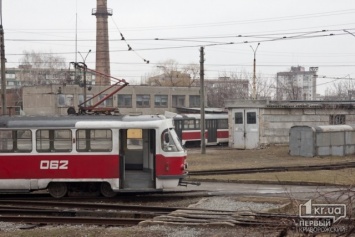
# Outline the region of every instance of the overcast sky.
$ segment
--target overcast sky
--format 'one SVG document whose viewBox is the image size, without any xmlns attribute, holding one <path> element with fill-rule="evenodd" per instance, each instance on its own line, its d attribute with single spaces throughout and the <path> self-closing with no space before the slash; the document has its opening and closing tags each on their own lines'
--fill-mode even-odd
<svg viewBox="0 0 355 237">
<path fill-rule="evenodd" d="M 338 78 L 355 79 L 355 0 L 295 0 L 182 0 L 178 1 L 168 0 L 125 0 L 108 0 L 108 8 L 113 9 L 113 15 L 108 18 L 110 43 L 111 75 L 120 78 L 124 78 L 129 82 L 140 82 L 142 77 L 157 70 L 157 66 L 167 59 L 174 59 L 182 65 L 199 62 L 199 48 L 205 45 L 205 59 L 206 79 L 212 79 L 229 72 L 238 73 L 245 71 L 251 73 L 253 69 L 253 51 L 250 46 L 260 45 L 256 53 L 257 71 L 263 78 L 274 78 L 277 72 L 290 70 L 290 66 L 319 67 L 319 75 L 317 91 L 321 93 Z M 2 0 L 2 19 L 5 35 L 5 50 L 7 61 L 6 67 L 17 67 L 24 50 L 56 53 L 65 58 L 68 63 L 75 60 L 75 44 L 83 56 L 91 49 L 86 61 L 89 67 L 95 70 L 95 53 L 96 17 L 91 15 L 92 9 L 96 7 L 96 0 Z M 128 42 L 121 41 L 120 31 Z M 127 43 L 135 50 L 128 51 Z M 150 60 L 149 64 L 144 63 L 143 59 Z M 80 55 L 77 56 L 78 61 L 82 61 Z M 78 41 L 74 41 L 76 33 Z"/>
</svg>

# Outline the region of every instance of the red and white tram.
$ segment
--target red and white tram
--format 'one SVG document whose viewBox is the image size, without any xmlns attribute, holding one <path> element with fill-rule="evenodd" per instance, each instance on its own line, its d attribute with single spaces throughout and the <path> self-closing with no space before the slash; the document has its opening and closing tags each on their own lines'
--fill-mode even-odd
<svg viewBox="0 0 355 237">
<path fill-rule="evenodd" d="M 172 120 L 159 115 L 145 116 L 124 116 L 82 115 L 80 116 L 46 117 L 0 117 L 0 192 L 29 192 L 37 190 L 48 189 L 51 196 L 58 198 L 62 197 L 73 192 L 100 192 L 103 196 L 110 197 L 121 191 L 150 191 L 176 187 L 187 174 L 186 152 L 183 148 L 173 127 Z M 130 130 L 140 130 L 141 138 L 129 138 Z"/>
<path fill-rule="evenodd" d="M 183 145 L 200 145 L 201 140 L 201 136 L 200 119 L 201 118 L 200 114 L 180 114 L 173 117 L 176 132 L 181 140 Z M 205 114 L 205 145 L 216 145 L 227 144 L 229 139 L 228 122 L 228 114 Z"/>
</svg>

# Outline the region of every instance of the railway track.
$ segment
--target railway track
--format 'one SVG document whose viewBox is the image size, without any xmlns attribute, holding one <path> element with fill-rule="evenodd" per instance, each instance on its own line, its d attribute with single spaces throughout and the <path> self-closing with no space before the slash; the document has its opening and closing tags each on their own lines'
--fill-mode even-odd
<svg viewBox="0 0 355 237">
<path fill-rule="evenodd" d="M 176 207 L 166 207 L 152 206 L 130 205 L 125 205 L 106 203 L 77 202 L 59 201 L 42 201 L 20 200 L 0 200 L 0 207 L 13 207 L 19 209 L 25 209 L 50 208 L 72 208 L 72 210 L 83 210 L 81 209 L 90 210 L 103 210 L 128 211 L 153 212 L 161 214 L 173 211 L 177 209 Z"/>
<path fill-rule="evenodd" d="M 7 222 L 16 222 L 32 224 L 67 224 L 76 225 L 80 224 L 91 225 L 96 225 L 117 226 L 131 226 L 136 225 L 142 221 L 147 219 L 131 218 L 108 218 L 86 217 L 62 217 L 40 216 L 21 216 L 7 215 L 0 217 L 0 221 Z"/>
<path fill-rule="evenodd" d="M 132 205 L 123 205 L 99 203 L 79 202 L 54 201 L 8 200 L 0 200 L 0 221 L 5 222 L 17 222 L 33 224 L 76 224 L 95 225 L 118 226 L 129 226 L 136 225 L 145 220 L 161 215 L 167 214 L 177 209 L 176 208 Z"/>
<path fill-rule="evenodd" d="M 198 226 L 210 226 L 218 225 L 228 227 L 232 227 L 241 225 L 246 226 L 260 226 L 276 228 L 295 228 L 295 224 L 299 220 L 299 216 L 295 215 L 271 213 L 265 213 L 238 211 L 231 211 L 209 210 L 196 208 L 164 207 L 133 205 L 123 205 L 96 203 L 72 202 L 52 201 L 54 202 L 40 201 L 18 201 L 0 200 L 0 221 L 5 222 L 18 222 L 41 226 L 45 224 L 66 224 L 75 225 L 79 224 L 90 225 L 117 226 L 149 225 L 162 224 Z M 353 223 L 354 219 L 349 220 Z"/>
<path fill-rule="evenodd" d="M 193 176 L 204 175 L 214 175 L 237 174 L 242 174 L 261 173 L 276 172 L 299 171 L 305 171 L 328 170 L 336 170 L 350 168 L 355 168 L 355 162 L 348 162 L 344 163 L 340 163 L 328 165 L 316 165 L 304 166 L 272 167 L 247 168 L 233 169 L 208 170 L 194 171 L 189 171 L 189 175 Z"/>
<path fill-rule="evenodd" d="M 110 198 L 99 196 L 94 196 L 89 193 L 83 193 L 61 198 L 61 200 L 66 201 L 71 201 L 75 202 L 79 200 L 86 202 L 106 202 L 104 203 L 113 202 L 146 202 L 153 202 L 155 201 L 160 202 L 166 200 L 177 200 L 188 199 L 198 197 L 212 196 L 212 194 L 207 192 L 208 190 L 185 190 L 183 191 L 175 191 L 153 192 L 144 192 L 140 193 L 134 192 L 119 192 L 117 196 Z M 0 194 L 0 200 L 4 201 L 9 200 L 17 200 L 46 201 L 51 201 L 56 200 L 50 196 L 48 192 L 42 191 L 40 192 L 29 193 L 13 194 Z"/>
</svg>

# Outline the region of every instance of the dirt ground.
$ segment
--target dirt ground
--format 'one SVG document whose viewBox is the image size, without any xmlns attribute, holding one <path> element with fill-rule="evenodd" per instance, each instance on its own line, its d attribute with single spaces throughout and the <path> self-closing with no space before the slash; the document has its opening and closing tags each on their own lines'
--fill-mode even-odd
<svg viewBox="0 0 355 237">
<path fill-rule="evenodd" d="M 239 150 L 226 147 L 206 147 L 206 154 L 201 154 L 201 148 L 188 149 L 188 156 L 187 160 L 189 165 L 188 169 L 191 171 L 217 169 L 250 168 L 262 167 L 311 165 L 332 164 L 350 162 L 355 162 L 355 156 L 349 156 L 341 157 L 337 156 L 315 157 L 307 157 L 293 156 L 289 155 L 289 151 L 288 146 L 275 145 L 260 149 L 250 150 Z M 269 173 L 265 173 L 230 175 L 206 176 L 194 176 L 189 178 L 196 180 L 213 180 L 233 182 L 248 182 L 277 183 L 318 184 L 351 185 L 355 184 L 355 169 L 343 169 L 341 170 L 329 170 L 301 172 L 301 171 Z"/>
<path fill-rule="evenodd" d="M 201 154 L 200 148 L 187 149 L 188 155 L 189 170 L 206 170 L 210 169 L 247 168 L 262 167 L 281 166 L 304 165 L 331 164 L 342 162 L 355 161 L 355 156 L 347 156 L 343 157 L 337 156 L 313 157 L 309 157 L 293 156 L 289 155 L 289 148 L 285 145 L 273 145 L 261 149 L 245 150 L 232 149 L 228 147 L 206 147 L 206 154 Z"/>
</svg>

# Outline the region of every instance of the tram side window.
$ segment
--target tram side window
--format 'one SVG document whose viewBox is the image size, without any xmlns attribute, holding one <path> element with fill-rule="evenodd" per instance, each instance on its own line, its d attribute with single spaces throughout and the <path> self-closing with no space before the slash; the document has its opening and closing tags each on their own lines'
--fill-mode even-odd
<svg viewBox="0 0 355 237">
<path fill-rule="evenodd" d="M 76 148 L 78 152 L 92 152 L 105 151 L 107 152 L 112 151 L 112 131 L 108 129 L 79 129 L 76 133 L 77 144 L 77 148 Z"/>
<path fill-rule="evenodd" d="M 195 124 L 193 119 L 186 119 L 188 120 L 184 120 L 184 129 L 193 129 L 195 128 Z"/>
<path fill-rule="evenodd" d="M 222 119 L 218 120 L 218 128 L 221 129 L 228 129 L 228 119 Z"/>
<path fill-rule="evenodd" d="M 20 129 L 22 130 L 4 130 L 0 131 L 0 152 L 31 152 L 32 150 L 32 134 L 30 130 L 26 130 Z"/>
<path fill-rule="evenodd" d="M 71 130 L 67 129 L 41 129 L 36 131 L 36 150 L 39 152 L 70 152 L 72 149 L 72 134 Z"/>
<path fill-rule="evenodd" d="M 195 127 L 196 129 L 200 129 L 200 121 L 198 118 L 196 121 L 195 119 L 196 126 Z"/>
</svg>

